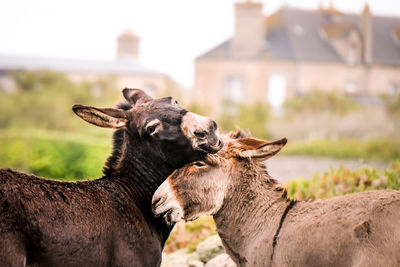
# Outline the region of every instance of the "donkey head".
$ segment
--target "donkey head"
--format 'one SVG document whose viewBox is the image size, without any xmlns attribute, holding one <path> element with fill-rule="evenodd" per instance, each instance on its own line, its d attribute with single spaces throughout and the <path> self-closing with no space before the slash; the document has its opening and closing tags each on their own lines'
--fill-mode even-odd
<svg viewBox="0 0 400 267">
<path fill-rule="evenodd" d="M 228 142 L 223 150 L 214 155 L 207 155 L 205 159 L 201 161 L 196 161 L 174 171 L 154 193 L 152 201 L 153 213 L 157 216 L 163 215 L 168 223 L 177 222 L 181 220 L 193 220 L 202 215 L 212 215 L 217 213 L 222 206 L 230 188 L 235 187 L 235 182 L 233 177 L 240 177 L 237 179 L 247 179 L 240 174 L 247 172 L 242 168 L 252 168 L 258 165 L 256 161 L 263 161 L 279 152 L 286 143 L 286 138 L 271 142 L 253 138 L 240 138 Z"/>
<path fill-rule="evenodd" d="M 193 160 L 201 159 L 208 153 L 215 153 L 221 149 L 223 145 L 218 136 L 217 129 L 217 124 L 211 119 L 194 114 L 178 106 L 177 101 L 170 97 L 153 99 L 140 89 L 123 89 L 123 94 L 128 103 L 123 104 L 116 108 L 100 108 L 78 105 L 73 105 L 73 111 L 84 120 L 97 126 L 123 130 L 123 134 L 129 139 L 144 144 L 143 152 L 149 157 L 157 156 L 173 168 L 177 168 Z M 137 147 L 127 148 L 133 150 L 135 149 L 141 149 Z M 126 153 L 123 151 L 116 151 L 120 154 Z"/>
</svg>

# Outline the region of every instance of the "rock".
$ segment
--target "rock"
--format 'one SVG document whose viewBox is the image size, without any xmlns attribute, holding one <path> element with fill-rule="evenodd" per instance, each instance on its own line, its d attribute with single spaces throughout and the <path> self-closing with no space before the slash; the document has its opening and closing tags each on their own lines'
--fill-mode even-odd
<svg viewBox="0 0 400 267">
<path fill-rule="evenodd" d="M 200 260 L 205 263 L 209 261 L 209 260 L 222 253 L 224 253 L 224 249 L 221 241 L 218 235 L 212 235 L 202 242 L 198 244 L 197 249 L 196 247 L 196 252 Z"/>
<path fill-rule="evenodd" d="M 163 253 L 162 258 L 161 267 L 187 267 L 189 266 L 187 262 L 187 261 L 192 255 L 186 253 L 186 249 L 182 249 L 174 252 L 175 253 L 167 254 Z"/>
<path fill-rule="evenodd" d="M 204 263 L 200 260 L 198 254 L 196 252 L 192 252 L 194 253 L 191 253 L 189 257 L 188 257 L 186 261 L 189 267 L 204 267 Z"/>
<path fill-rule="evenodd" d="M 224 253 L 215 257 L 206 263 L 205 267 L 236 267 L 236 265 L 233 261 L 228 254 Z"/>
<path fill-rule="evenodd" d="M 188 267 L 204 267 L 204 263 L 198 260 L 189 260 L 188 263 Z"/>
<path fill-rule="evenodd" d="M 208 266 L 221 267 L 225 266 L 230 267 L 236 265 L 229 265 L 232 261 L 227 254 L 223 253 L 225 252 L 221 241 L 218 235 L 212 235 L 199 244 L 198 245 L 195 252 L 187 254 L 185 249 L 178 250 L 173 253 L 169 254 L 163 253 L 161 267 L 201 267 Z M 216 257 L 222 253 L 227 256 L 224 257 Z M 211 265 L 207 262 L 212 259 Z M 203 264 L 207 263 L 207 265 Z M 216 260 L 213 259 L 216 258 Z"/>
</svg>

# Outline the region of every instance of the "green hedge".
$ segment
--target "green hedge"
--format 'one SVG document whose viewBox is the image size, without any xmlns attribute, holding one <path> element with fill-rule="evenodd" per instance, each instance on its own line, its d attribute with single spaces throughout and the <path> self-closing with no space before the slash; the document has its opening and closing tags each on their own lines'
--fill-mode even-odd
<svg viewBox="0 0 400 267">
<path fill-rule="evenodd" d="M 322 91 L 315 87 L 311 92 L 305 93 L 304 95 L 289 99 L 284 102 L 284 107 L 288 116 L 295 116 L 299 113 L 308 112 L 314 113 L 319 112 L 327 112 L 343 115 L 345 115 L 351 111 L 358 109 L 359 105 L 348 96 L 335 93 L 336 89 L 331 92 L 326 92 Z"/>
</svg>

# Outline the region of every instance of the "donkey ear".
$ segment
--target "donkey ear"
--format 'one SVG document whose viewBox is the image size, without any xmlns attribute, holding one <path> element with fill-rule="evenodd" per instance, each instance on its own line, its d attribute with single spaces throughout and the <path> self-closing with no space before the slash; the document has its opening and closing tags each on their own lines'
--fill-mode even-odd
<svg viewBox="0 0 400 267">
<path fill-rule="evenodd" d="M 272 142 L 270 142 L 263 140 L 252 138 L 242 138 L 234 141 L 234 145 L 230 149 L 235 157 L 252 158 L 262 158 L 263 160 L 267 159 L 271 157 L 280 151 L 287 143 L 287 139 L 283 138 Z"/>
<path fill-rule="evenodd" d="M 133 105 L 138 104 L 144 103 L 149 101 L 153 100 L 153 98 L 146 94 L 143 90 L 137 89 L 124 88 L 122 92 L 123 92 L 123 95 L 128 102 Z"/>
<path fill-rule="evenodd" d="M 76 114 L 81 118 L 86 121 L 97 126 L 108 128 L 113 128 L 117 129 L 126 126 L 127 122 L 128 122 L 127 115 L 125 111 L 117 109 L 109 108 L 98 108 L 80 105 L 74 105 L 72 108 L 75 114 Z"/>
</svg>

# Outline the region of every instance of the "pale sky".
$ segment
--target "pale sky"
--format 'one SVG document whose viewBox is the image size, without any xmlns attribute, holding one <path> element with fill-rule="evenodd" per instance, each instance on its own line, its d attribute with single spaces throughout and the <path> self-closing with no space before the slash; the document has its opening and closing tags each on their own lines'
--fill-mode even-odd
<svg viewBox="0 0 400 267">
<path fill-rule="evenodd" d="M 0 54 L 23 55 L 46 57 L 111 60 L 115 58 L 116 50 L 116 37 L 129 27 L 141 37 L 139 61 L 146 66 L 165 73 L 184 85 L 190 88 L 193 84 L 194 58 L 232 36 L 233 28 L 234 3 L 240 1 L 235 0 L 111 0 L 0 0 Z M 331 1 L 327 0 L 264 0 L 264 13 L 269 14 L 275 11 L 284 4 L 308 9 L 317 8 L 320 1 L 327 7 Z M 400 16 L 400 0 L 368 0 L 371 9 L 374 14 Z M 334 4 L 337 9 L 347 12 L 360 12 L 367 0 L 335 0 Z"/>
</svg>

